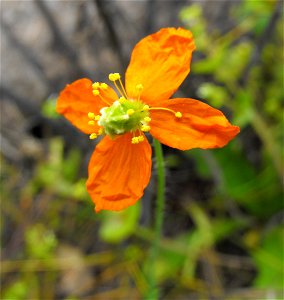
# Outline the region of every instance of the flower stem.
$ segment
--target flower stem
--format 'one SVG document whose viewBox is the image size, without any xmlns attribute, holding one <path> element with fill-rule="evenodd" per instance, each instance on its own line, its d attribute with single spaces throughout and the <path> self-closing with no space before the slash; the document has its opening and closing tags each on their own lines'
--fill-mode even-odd
<svg viewBox="0 0 284 300">
<path fill-rule="evenodd" d="M 162 146 L 158 140 L 154 139 L 154 146 L 155 154 L 157 162 L 157 174 L 158 178 L 157 197 L 155 216 L 155 223 L 154 234 L 155 236 L 150 254 L 150 263 L 149 270 L 150 268 L 149 277 L 149 292 L 146 299 L 159 299 L 159 290 L 157 285 L 157 281 L 156 277 L 157 271 L 155 267 L 159 252 L 159 246 L 162 233 L 163 218 L 164 212 L 165 196 L 164 198 L 165 186 L 165 172 L 163 155 Z"/>
</svg>

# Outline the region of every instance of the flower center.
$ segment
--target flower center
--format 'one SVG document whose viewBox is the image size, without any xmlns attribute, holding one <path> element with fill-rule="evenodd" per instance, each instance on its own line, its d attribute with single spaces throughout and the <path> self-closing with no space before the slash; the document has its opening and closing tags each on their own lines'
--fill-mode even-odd
<svg viewBox="0 0 284 300">
<path fill-rule="evenodd" d="M 132 143 L 136 144 L 144 140 L 144 136 L 141 132 L 147 132 L 151 129 L 149 125 L 151 119 L 149 116 L 151 110 L 163 110 L 174 114 L 177 118 L 181 118 L 182 114 L 167 108 L 159 107 L 150 107 L 144 104 L 140 99 L 143 88 L 142 84 L 136 84 L 137 95 L 135 100 L 128 98 L 126 91 L 121 81 L 119 73 L 111 73 L 109 76 L 109 80 L 113 82 L 117 90 L 121 96 L 119 99 L 110 104 L 107 100 L 102 97 L 101 92 L 108 89 L 108 85 L 105 83 L 101 83 L 95 82 L 92 86 L 94 95 L 100 97 L 103 102 L 107 105 L 100 110 L 100 115 L 96 115 L 90 111 L 87 116 L 90 118 L 89 125 L 95 125 L 96 121 L 100 127 L 99 132 L 90 134 L 90 139 L 94 139 L 99 135 L 104 133 L 108 135 L 112 138 L 119 135 L 129 132 L 133 133 Z M 134 136 L 138 133 L 138 136 Z"/>
<path fill-rule="evenodd" d="M 112 137 L 116 135 L 123 134 L 127 132 L 135 132 L 138 130 L 142 130 L 144 126 L 148 124 L 147 119 L 148 121 L 149 110 L 144 110 L 144 106 L 143 102 L 124 99 L 124 101 L 119 100 L 114 102 L 110 107 L 105 107 L 101 109 L 101 116 L 98 122 L 98 125 L 103 127 L 106 134 Z"/>
</svg>

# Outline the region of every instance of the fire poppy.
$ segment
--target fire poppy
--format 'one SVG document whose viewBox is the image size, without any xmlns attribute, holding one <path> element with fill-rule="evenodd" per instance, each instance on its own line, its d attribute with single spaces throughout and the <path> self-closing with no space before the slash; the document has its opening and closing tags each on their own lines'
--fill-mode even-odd
<svg viewBox="0 0 284 300">
<path fill-rule="evenodd" d="M 96 138 L 100 135 L 105 135 L 94 151 L 90 160 L 88 171 L 87 189 L 95 205 L 96 213 L 102 209 L 119 211 L 137 202 L 142 197 L 143 192 L 149 181 L 151 173 L 151 147 L 144 134 L 148 132 L 162 143 L 168 146 L 182 150 L 197 148 L 204 149 L 222 147 L 239 133 L 239 127 L 231 125 L 222 112 L 200 101 L 187 98 L 180 98 L 170 99 L 171 95 L 175 92 L 189 73 L 192 54 L 195 48 L 192 32 L 181 28 L 165 28 L 144 38 L 135 46 L 125 77 L 125 88 L 123 85 L 119 73 L 113 73 L 109 75 L 109 80 L 113 82 L 119 95 L 106 83 L 93 82 L 86 78 L 78 80 L 66 86 L 60 94 L 57 104 L 57 112 L 65 116 L 72 124 L 85 133 L 90 135 L 90 139 Z"/>
</svg>

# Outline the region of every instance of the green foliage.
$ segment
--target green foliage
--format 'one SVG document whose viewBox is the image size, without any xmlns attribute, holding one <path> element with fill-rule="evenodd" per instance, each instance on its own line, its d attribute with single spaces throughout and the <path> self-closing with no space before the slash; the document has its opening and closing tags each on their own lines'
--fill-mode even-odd
<svg viewBox="0 0 284 300">
<path fill-rule="evenodd" d="M 73 149 L 66 155 L 64 154 L 63 141 L 57 137 L 51 140 L 49 153 L 46 161 L 39 163 L 35 171 L 34 180 L 30 182 L 29 188 L 33 194 L 35 193 L 43 187 L 55 193 L 59 196 L 67 197 L 71 197 L 80 201 L 88 199 L 88 197 L 85 186 L 85 179 L 77 179 L 78 174 L 81 163 L 81 156 L 79 150 Z"/>
<path fill-rule="evenodd" d="M 27 252 L 29 256 L 38 259 L 42 259 L 50 257 L 53 253 L 57 245 L 57 241 L 55 236 L 54 233 L 49 230 L 46 229 L 43 224 L 35 224 L 34 226 L 26 231 L 26 246 Z"/>
<path fill-rule="evenodd" d="M 59 114 L 56 111 L 56 107 L 57 97 L 49 97 L 43 104 L 41 109 L 42 111 L 42 113 L 45 117 L 53 119 L 59 118 Z"/>
<path fill-rule="evenodd" d="M 220 212 L 230 201 L 234 205 L 245 209 L 249 223 L 242 221 L 237 221 L 234 225 L 227 222 L 223 223 L 217 218 L 214 222 L 221 224 L 217 231 L 233 225 L 233 230 L 238 231 L 241 227 L 245 229 L 248 224 L 253 228 L 251 221 L 256 218 L 265 222 L 284 208 L 281 180 L 283 175 L 281 146 L 283 135 L 283 89 L 278 87 L 283 86 L 283 67 L 281 63 L 283 50 L 283 27 L 280 35 L 281 20 L 277 23 L 277 30 L 266 37 L 267 41 L 260 53 L 259 60 L 254 61 L 260 46 L 243 36 L 253 35 L 257 41 L 264 33 L 276 5 L 276 1 L 254 1 L 244 0 L 236 9 L 232 9 L 232 15 L 235 19 L 236 27 L 222 35 L 212 29 L 210 35 L 201 7 L 196 4 L 190 6 L 183 10 L 180 15 L 182 21 L 194 34 L 198 51 L 202 54 L 200 59 L 193 63 L 192 69 L 195 74 L 206 75 L 209 82 L 202 83 L 198 90 L 198 95 L 207 101 L 213 106 L 230 111 L 232 123 L 241 127 L 241 133 L 252 129 L 261 142 L 261 148 L 253 151 L 258 151 L 259 158 L 258 165 L 243 154 L 246 150 L 241 140 L 235 140 L 222 149 L 204 152 L 200 150 L 188 151 L 187 155 L 195 160 L 197 173 L 206 180 L 213 178 L 216 184 L 216 195 L 211 205 Z M 261 288 L 283 288 L 283 231 L 278 228 L 266 234 L 261 243 L 252 252 L 258 271 L 255 281 L 255 286 Z M 199 232 L 196 239 L 201 243 L 203 234 Z M 195 245 L 194 234 L 190 241 L 190 245 Z M 194 271 L 190 271 L 189 275 L 193 277 Z M 228 236 L 225 229 L 223 238 Z M 203 240 L 210 241 L 209 236 Z M 192 266 L 186 270 L 193 270 Z"/>
<path fill-rule="evenodd" d="M 109 243 L 120 243 L 129 237 L 133 234 L 137 227 L 140 215 L 141 209 L 141 203 L 137 202 L 135 205 L 131 206 L 124 210 L 119 212 L 113 212 L 105 211 L 101 213 L 102 217 L 99 232 L 100 238 L 105 241 Z"/>
<path fill-rule="evenodd" d="M 266 27 L 268 23 L 271 13 L 273 10 L 275 6 L 276 2 L 275 0 L 269 1 L 256 1 L 244 0 L 239 8 L 234 11 L 235 18 L 236 16 L 240 22 L 245 21 L 251 24 L 251 30 L 257 34 L 258 35 L 260 35 Z"/>
<path fill-rule="evenodd" d="M 202 98 L 207 100 L 211 105 L 217 108 L 221 107 L 224 103 L 225 100 L 229 98 L 229 96 L 225 89 L 222 87 L 212 83 L 206 82 L 202 84 L 201 85 L 198 90 L 198 95 Z"/>
<path fill-rule="evenodd" d="M 238 124 L 243 128 L 251 123 L 252 120 L 254 115 L 253 104 L 253 97 L 250 91 L 251 90 L 239 89 L 236 94 L 235 96 L 235 100 L 233 104 L 235 113 L 232 121 L 236 124 Z"/>
<path fill-rule="evenodd" d="M 186 24 L 190 28 L 194 28 L 194 35 L 196 47 L 201 50 L 203 50 L 207 47 L 208 43 L 208 34 L 206 30 L 206 26 L 207 26 L 205 19 L 203 18 L 201 5 L 196 4 L 192 4 L 192 5 L 185 8 L 180 12 L 180 18 L 182 22 Z"/>
<path fill-rule="evenodd" d="M 59 138 L 52 138 L 46 142 L 48 147 L 46 156 L 38 159 L 35 167 L 30 169 L 28 176 L 21 169 L 1 160 L 1 181 L 0 190 L 3 201 L 3 219 L 1 218 L 1 232 L 5 248 L 7 243 L 14 253 L 3 261 L 4 284 L 1 299 L 53 299 L 63 283 L 72 282 L 72 277 L 78 270 L 70 272 L 68 257 L 59 258 L 58 249 L 65 244 L 80 248 L 82 266 L 95 278 L 91 285 L 96 295 L 115 285 L 114 294 L 104 294 L 100 299 L 110 299 L 119 292 L 122 298 L 134 298 L 147 294 L 149 270 L 156 273 L 160 288 L 173 286 L 173 294 L 161 293 L 165 299 L 189 298 L 189 293 L 193 293 L 193 298 L 224 298 L 214 294 L 217 287 L 211 285 L 200 267 L 206 265 L 218 271 L 217 275 L 229 273 L 233 280 L 226 286 L 225 275 L 223 287 L 225 295 L 229 289 L 252 292 L 248 297 L 241 294 L 227 299 L 268 299 L 270 290 L 275 299 L 282 299 L 275 294 L 283 288 L 283 229 L 279 217 L 284 208 L 282 187 L 283 135 L 283 26 L 280 20 L 271 35 L 266 37 L 264 48 L 259 48 L 259 39 L 264 33 L 275 7 L 276 1 L 257 1 L 243 0 L 232 6 L 231 15 L 232 26 L 227 32 L 221 33 L 210 25 L 203 13 L 202 5 L 196 3 L 184 8 L 179 15 L 183 25 L 193 32 L 196 45 L 196 52 L 191 70 L 195 81 L 201 83 L 196 91 L 199 97 L 211 105 L 224 111 L 233 124 L 241 127 L 241 134 L 223 149 L 205 150 L 196 149 L 184 152 L 185 157 L 172 151 L 165 161 L 167 172 L 178 169 L 187 158 L 194 166 L 188 189 L 198 181 L 199 194 L 188 193 L 187 187 L 180 187 L 181 194 L 172 195 L 172 191 L 167 189 L 166 217 L 164 221 L 165 236 L 161 239 L 159 255 L 154 264 L 149 264 L 148 258 L 154 238 L 154 231 L 139 224 L 141 213 L 141 201 L 121 212 L 104 212 L 94 215 L 92 202 L 86 191 L 86 178 L 82 177 L 82 154 L 78 148 L 64 149 L 64 142 Z M 56 118 L 55 100 L 52 96 L 43 104 L 42 113 L 46 118 Z M 81 299 L 90 294 L 86 292 L 83 296 L 66 295 L 65 299 Z M 135 296 L 128 294 L 128 290 L 137 289 Z M 258 55 L 260 50 L 258 61 L 253 62 L 252 58 Z M 252 293 L 257 290 L 264 291 L 261 295 Z M 239 286 L 233 281 L 237 278 L 241 282 Z M 14 235 L 12 240 L 9 236 L 11 230 Z M 206 190 L 202 195 L 203 183 Z M 221 246 L 228 243 L 228 248 Z M 242 279 L 248 277 L 243 284 Z"/>
<path fill-rule="evenodd" d="M 19 280 L 14 282 L 6 289 L 6 290 L 3 295 L 3 299 L 24 300 L 25 300 L 28 298 L 29 292 L 30 287 L 23 281 Z"/>
<path fill-rule="evenodd" d="M 256 287 L 263 288 L 268 287 L 279 289 L 283 288 L 283 283 L 284 273 L 283 264 L 284 242 L 284 228 L 279 226 L 270 230 L 266 232 L 261 242 L 260 246 L 253 250 L 252 255 L 255 261 L 259 271 L 254 283 Z"/>
</svg>

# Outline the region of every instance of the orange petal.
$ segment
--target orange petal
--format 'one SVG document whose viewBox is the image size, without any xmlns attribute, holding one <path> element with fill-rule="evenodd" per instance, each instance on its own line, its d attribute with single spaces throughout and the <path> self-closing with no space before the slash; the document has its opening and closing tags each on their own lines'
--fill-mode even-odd
<svg viewBox="0 0 284 300">
<path fill-rule="evenodd" d="M 187 150 L 193 148 L 204 148 L 202 149 L 223 147 L 225 145 L 238 134 L 240 130 L 238 126 L 231 125 L 222 112 L 198 100 L 178 98 L 177 99 L 167 100 L 159 103 L 160 106 L 181 112 L 183 117 L 179 118 L 176 118 L 173 113 L 161 110 L 151 110 L 151 134 L 162 143 L 171 147 L 183 150 Z"/>
<path fill-rule="evenodd" d="M 92 112 L 98 115 L 100 110 L 102 107 L 109 106 L 103 102 L 99 96 L 94 96 L 92 92 L 92 81 L 88 79 L 84 78 L 85 79 L 80 79 L 66 86 L 60 94 L 57 103 L 56 111 L 61 114 L 67 119 L 75 126 L 82 131 L 87 134 L 98 131 L 98 125 L 92 126 L 88 125 L 89 118 L 88 117 L 88 112 Z M 108 90 L 101 90 L 101 96 L 110 104 L 118 98 L 116 94 L 112 88 L 108 87 Z"/>
<path fill-rule="evenodd" d="M 142 84 L 144 88 L 141 95 L 141 100 L 150 105 L 154 105 L 156 101 L 170 98 L 170 97 L 178 88 L 190 71 L 190 64 L 192 53 L 195 48 L 192 34 L 190 31 L 180 28 L 164 28 L 157 32 L 142 39 L 135 47 L 132 53 L 131 60 L 126 73 L 125 83 L 128 97 L 133 98 L 137 98 L 137 91 L 135 88 L 137 84 Z"/>
<path fill-rule="evenodd" d="M 147 185 L 149 181 L 151 173 L 151 148 L 146 138 L 143 142 L 136 144 L 131 144 L 132 134 L 128 133 L 111 140 L 107 135 L 103 139 L 97 146 L 91 158 L 89 165 L 89 176 L 86 185 L 89 193 L 95 205 L 96 213 L 102 209 L 109 210 L 121 210 L 137 202 L 142 197 L 144 189 Z"/>
</svg>

